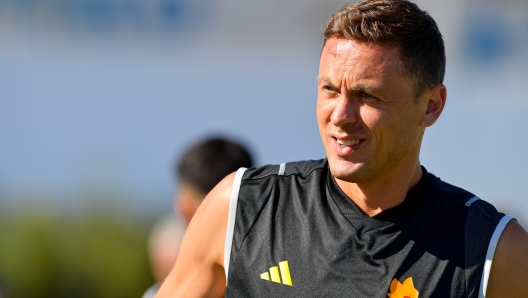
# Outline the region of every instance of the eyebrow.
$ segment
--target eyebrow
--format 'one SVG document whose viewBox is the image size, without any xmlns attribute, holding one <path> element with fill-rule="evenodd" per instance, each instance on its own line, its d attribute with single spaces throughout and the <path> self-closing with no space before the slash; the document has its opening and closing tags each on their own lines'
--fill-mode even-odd
<svg viewBox="0 0 528 298">
<path fill-rule="evenodd" d="M 333 84 L 330 78 L 331 77 L 329 77 L 325 75 L 318 75 L 317 80 L 318 78 L 318 85 L 325 84 L 334 87 L 337 85 Z"/>
<path fill-rule="evenodd" d="M 364 91 L 362 92 L 368 91 L 373 92 L 371 91 L 378 90 L 371 85 L 365 84 L 357 84 L 350 90 L 355 91 Z"/>
<path fill-rule="evenodd" d="M 371 92 L 375 90 L 377 90 L 379 89 L 372 86 L 373 85 L 365 84 L 357 84 L 352 88 L 348 91 L 361 91 L 365 92 L 369 91 Z M 318 83 L 321 84 L 321 82 L 328 85 L 333 86 L 335 86 L 331 81 L 329 77 L 324 75 L 319 75 L 318 78 Z"/>
<path fill-rule="evenodd" d="M 321 83 L 319 82 L 324 81 L 324 83 L 331 84 L 331 82 L 329 78 L 327 76 L 323 75 L 318 75 L 317 78 L 318 83 Z"/>
</svg>

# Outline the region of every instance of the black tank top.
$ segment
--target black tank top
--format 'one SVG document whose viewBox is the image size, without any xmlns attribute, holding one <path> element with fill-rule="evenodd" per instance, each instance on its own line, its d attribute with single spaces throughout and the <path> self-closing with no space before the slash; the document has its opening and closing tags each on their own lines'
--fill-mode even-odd
<svg viewBox="0 0 528 298">
<path fill-rule="evenodd" d="M 479 289 L 486 286 L 482 282 L 486 256 L 495 245 L 491 248 L 492 236 L 498 240 L 496 229 L 504 215 L 500 213 L 491 205 L 479 199 L 469 192 L 446 183 L 422 168 L 423 176 L 401 204 L 370 217 L 363 215 L 358 208 L 339 188 L 329 170 L 326 159 L 266 166 L 238 172 L 233 191 L 226 243 L 226 270 L 227 282 L 226 297 L 387 297 L 395 298 L 456 297 L 479 297 Z"/>
</svg>

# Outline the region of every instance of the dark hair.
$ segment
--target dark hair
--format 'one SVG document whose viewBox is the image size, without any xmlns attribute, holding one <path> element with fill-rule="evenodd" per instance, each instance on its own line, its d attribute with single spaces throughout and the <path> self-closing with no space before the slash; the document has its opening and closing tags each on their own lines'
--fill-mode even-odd
<svg viewBox="0 0 528 298">
<path fill-rule="evenodd" d="M 404 0 L 366 0 L 346 6 L 331 17 L 323 34 L 325 44 L 327 40 L 333 37 L 357 40 L 363 42 L 374 43 L 391 47 L 397 47 L 400 52 L 403 73 L 411 78 L 414 83 L 413 89 L 417 98 L 427 88 L 443 82 L 444 78 L 446 59 L 443 39 L 436 23 L 428 13 L 422 10 L 414 3 Z"/>
<path fill-rule="evenodd" d="M 181 180 L 191 185 L 200 191 L 206 194 L 219 182 L 226 176 L 231 173 L 242 167 L 252 167 L 252 159 L 249 152 L 241 145 L 229 140 L 221 138 L 211 138 L 196 144 L 189 148 L 176 165 L 175 169 L 177 174 Z"/>
</svg>

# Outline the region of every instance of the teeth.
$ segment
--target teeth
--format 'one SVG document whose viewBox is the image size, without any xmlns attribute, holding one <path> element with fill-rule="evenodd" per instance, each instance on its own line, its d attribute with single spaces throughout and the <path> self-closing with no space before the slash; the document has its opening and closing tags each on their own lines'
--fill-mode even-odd
<svg viewBox="0 0 528 298">
<path fill-rule="evenodd" d="M 359 143 L 360 141 L 359 139 L 353 140 L 340 140 L 338 139 L 337 141 L 339 145 L 344 146 L 349 146 L 354 145 Z"/>
</svg>

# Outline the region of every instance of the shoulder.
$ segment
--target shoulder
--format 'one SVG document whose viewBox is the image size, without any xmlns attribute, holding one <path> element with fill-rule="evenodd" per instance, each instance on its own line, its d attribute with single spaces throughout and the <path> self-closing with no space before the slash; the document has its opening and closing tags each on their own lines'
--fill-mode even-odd
<svg viewBox="0 0 528 298">
<path fill-rule="evenodd" d="M 432 177 L 429 184 L 436 200 L 442 201 L 459 210 L 465 208 L 464 213 L 466 213 L 465 227 L 466 259 L 466 263 L 470 265 L 479 263 L 483 271 L 481 283 L 481 289 L 487 297 L 528 297 L 528 255 L 528 234 L 516 220 L 507 221 L 512 217 L 506 216 L 500 212 L 491 204 L 463 189 L 442 181 L 430 173 Z"/>
<path fill-rule="evenodd" d="M 431 173 L 426 172 L 428 183 L 429 191 L 433 197 L 444 200 L 448 203 L 453 205 L 464 206 L 468 207 L 474 204 L 479 198 L 472 193 L 464 189 L 451 184 L 444 181 L 439 178 Z"/>
<path fill-rule="evenodd" d="M 460 223 L 464 225 L 465 239 L 466 243 L 470 248 L 470 255 L 480 258 L 482 250 L 484 254 L 493 234 L 504 215 L 500 212 L 491 204 L 472 193 L 459 187 L 452 185 L 441 180 L 432 174 L 427 174 L 430 176 L 429 183 L 428 197 L 435 201 L 435 206 L 436 210 L 443 208 L 452 215 L 459 214 L 462 219 Z"/>
<path fill-rule="evenodd" d="M 213 188 L 200 205 L 196 213 L 190 223 L 184 241 L 197 241 L 198 238 L 205 246 L 201 247 L 198 243 L 197 247 L 203 250 L 204 255 L 201 257 L 209 257 L 211 263 L 223 266 L 224 246 L 232 192 L 237 179 L 241 172 L 234 172 L 226 177 Z"/>
<path fill-rule="evenodd" d="M 211 210 L 214 210 L 219 216 L 217 217 L 223 217 L 227 215 L 232 189 L 236 179 L 237 172 L 235 172 L 230 174 L 218 183 L 204 199 L 197 211 L 196 215 L 198 220 L 205 215 L 204 214 L 212 213 Z"/>
<path fill-rule="evenodd" d="M 311 174 L 315 171 L 324 169 L 327 167 L 327 163 L 326 159 L 322 159 L 318 160 L 311 160 L 290 162 L 278 164 L 273 164 L 262 166 L 257 168 L 249 169 L 245 172 L 242 181 L 268 178 L 280 176 L 289 176 L 293 175 L 303 177 L 309 176 Z"/>
<path fill-rule="evenodd" d="M 511 220 L 506 226 L 500 237 L 495 253 L 491 269 L 486 297 L 494 298 L 495 297 L 528 297 L 528 261 L 528 232 L 515 220 Z"/>
<path fill-rule="evenodd" d="M 157 297 L 222 297 L 225 290 L 224 259 L 224 248 L 232 187 L 237 173 L 232 173 L 223 179 L 206 197 L 191 220 L 184 237 L 175 266 L 162 285 Z"/>
<path fill-rule="evenodd" d="M 264 201 L 268 198 L 271 191 L 278 188 L 283 189 L 297 186 L 299 184 L 291 182 L 295 180 L 301 180 L 322 173 L 327 167 L 326 159 L 314 160 L 291 162 L 264 166 L 256 168 L 247 169 L 241 178 L 240 185 L 236 185 L 235 189 L 239 189 L 239 195 L 237 200 L 243 204 L 245 202 L 258 205 L 253 208 L 259 209 Z M 318 179 L 313 179 L 313 181 L 318 181 Z"/>
<path fill-rule="evenodd" d="M 430 173 L 427 173 L 429 180 L 428 186 L 429 188 L 430 196 L 437 200 L 441 200 L 454 207 L 463 208 L 468 211 L 468 216 L 473 217 L 478 217 L 491 223 L 497 224 L 504 215 L 498 211 L 493 205 L 471 192 L 441 180 L 441 179 Z"/>
</svg>

